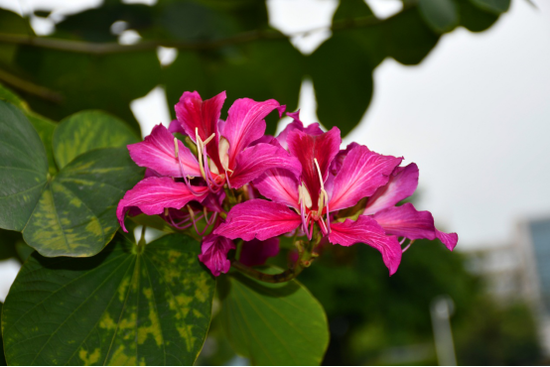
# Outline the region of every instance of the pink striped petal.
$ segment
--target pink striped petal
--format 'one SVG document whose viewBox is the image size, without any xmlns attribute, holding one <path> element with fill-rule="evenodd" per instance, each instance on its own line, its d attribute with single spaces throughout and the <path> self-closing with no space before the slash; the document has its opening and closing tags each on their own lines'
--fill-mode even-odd
<svg viewBox="0 0 550 367">
<path fill-rule="evenodd" d="M 197 160 L 191 152 L 181 141 L 177 140 L 178 148 L 178 158 L 176 158 L 174 137 L 163 125 L 159 124 L 154 127 L 150 135 L 146 136 L 143 142 L 128 145 L 128 149 L 131 157 L 138 166 L 150 168 L 162 175 L 166 176 L 177 177 L 189 176 L 196 177 L 201 176 L 199 165 Z M 179 163 L 181 161 L 181 169 Z"/>
<path fill-rule="evenodd" d="M 418 181 L 419 171 L 417 165 L 412 163 L 404 167 L 396 167 L 386 185 L 377 189 L 375 193 L 368 199 L 367 205 L 364 213 L 365 215 L 375 213 L 386 208 L 392 207 L 402 200 L 412 195 L 418 186 Z"/>
<path fill-rule="evenodd" d="M 248 266 L 252 266 L 263 265 L 269 257 L 275 257 L 279 252 L 279 238 L 271 238 L 264 241 L 262 241 L 255 239 L 251 241 L 244 241 L 241 250 L 239 261 L 243 264 Z"/>
<path fill-rule="evenodd" d="M 387 183 L 392 172 L 400 163 L 402 159 L 391 156 L 386 156 L 371 152 L 366 146 L 356 146 L 348 153 L 343 162 L 340 170 L 334 180 L 334 185 L 329 205 L 330 210 L 333 211 L 354 206 L 363 198 L 371 195 L 380 187 Z"/>
<path fill-rule="evenodd" d="M 250 241 L 255 238 L 263 241 L 291 231 L 297 228 L 301 223 L 301 216 L 284 205 L 260 199 L 254 199 L 234 206 L 228 214 L 226 222 L 221 224 L 214 232 L 215 234 L 222 235 L 231 239 L 240 238 L 246 241 Z"/>
<path fill-rule="evenodd" d="M 176 119 L 174 120 L 172 120 L 168 128 L 168 131 L 173 134 L 175 133 L 179 133 L 186 136 L 187 135 L 182 126 L 180 122 Z"/>
<path fill-rule="evenodd" d="M 243 98 L 235 101 L 228 111 L 228 117 L 224 125 L 220 129 L 221 135 L 226 138 L 229 143 L 229 147 L 228 154 L 229 160 L 228 164 L 230 169 L 235 169 L 237 155 L 253 142 L 263 136 L 266 128 L 266 124 L 264 119 L 273 109 L 278 109 L 280 116 L 284 110 L 285 106 L 281 106 L 276 100 L 272 99 L 262 102 L 257 102 L 248 98 Z"/>
<path fill-rule="evenodd" d="M 312 136 L 298 130 L 293 130 L 288 134 L 287 141 L 291 154 L 298 158 L 302 166 L 302 178 L 310 194 L 313 206 L 312 209 L 317 209 L 318 198 L 321 187 L 319 175 L 314 160 L 316 159 L 319 165 L 323 181 L 327 179 L 329 171 L 329 167 L 332 161 L 338 152 L 341 141 L 339 129 L 335 127 L 329 131 L 320 135 Z"/>
<path fill-rule="evenodd" d="M 434 222 L 432 214 L 427 211 L 417 211 L 411 203 L 407 203 L 398 207 L 391 207 L 378 212 L 372 216 L 384 229 L 388 235 L 394 235 L 411 239 L 426 239 L 433 240 L 436 236 Z"/>
<path fill-rule="evenodd" d="M 207 144 L 206 148 L 208 156 L 213 160 L 218 169 L 222 168 L 220 163 L 218 146 L 220 137 L 218 125 L 223 105 L 226 98 L 226 93 L 222 92 L 215 96 L 207 100 L 203 101 L 198 92 L 184 92 L 180 100 L 175 106 L 176 116 L 186 134 L 196 143 L 196 130 L 199 136 L 203 141 L 215 134 L 214 140 Z"/>
<path fill-rule="evenodd" d="M 221 236 L 210 234 L 202 239 L 201 250 L 201 254 L 197 256 L 201 262 L 207 266 L 214 276 L 218 276 L 222 273 L 226 273 L 230 270 L 231 263 L 227 258 L 227 254 L 230 250 L 235 248 L 233 241 Z"/>
<path fill-rule="evenodd" d="M 356 221 L 348 219 L 341 223 L 335 222 L 331 224 L 331 232 L 329 235 L 329 241 L 335 244 L 339 244 L 343 246 L 350 246 L 356 243 L 365 243 L 381 252 L 383 260 L 389 270 L 390 276 L 395 273 L 401 261 L 402 251 L 400 245 L 395 236 L 387 236 L 381 226 L 372 218 L 365 216 L 359 216 Z"/>
<path fill-rule="evenodd" d="M 176 116 L 186 134 L 195 142 L 196 128 L 201 139 L 205 140 L 214 133 L 218 134 L 218 121 L 220 118 L 222 106 L 226 98 L 226 93 L 222 92 L 208 100 L 203 101 L 198 92 L 184 92 L 179 101 L 175 106 Z"/>
<path fill-rule="evenodd" d="M 355 142 L 351 142 L 344 150 L 340 150 L 332 162 L 330 167 L 330 171 L 335 177 L 337 174 L 341 169 L 343 162 L 345 158 L 352 149 L 358 146 L 360 146 L 361 145 Z"/>
<path fill-rule="evenodd" d="M 436 229 L 436 238 L 438 238 L 448 249 L 452 251 L 455 247 L 458 241 L 458 235 L 455 233 L 448 233 L 442 232 Z"/>
<path fill-rule="evenodd" d="M 261 143 L 251 147 L 247 148 L 237 156 L 237 162 L 235 171 L 231 175 L 229 180 L 233 188 L 239 188 L 257 178 L 264 173 L 267 169 L 278 168 L 285 169 L 291 172 L 296 176 L 299 176 L 301 172 L 301 166 L 298 160 L 291 156 L 285 149 L 269 144 Z"/>
<path fill-rule="evenodd" d="M 298 130 L 314 136 L 323 134 L 323 130 L 320 127 L 318 123 L 309 124 L 306 128 L 302 123 L 299 118 L 299 110 L 293 113 L 286 113 L 287 116 L 293 118 L 293 122 L 286 126 L 285 128 L 276 138 L 282 146 L 286 149 L 288 149 L 287 138 L 288 134 L 293 130 Z"/>
<path fill-rule="evenodd" d="M 254 181 L 254 185 L 263 196 L 270 199 L 275 202 L 299 209 L 298 182 L 294 174 L 284 169 L 270 169 L 257 179 Z"/>
<path fill-rule="evenodd" d="M 122 227 L 125 231 L 124 222 L 125 213 L 132 207 L 136 207 L 147 215 L 155 215 L 162 214 L 165 208 L 171 208 L 180 209 L 192 200 L 201 201 L 208 192 L 207 186 L 193 187 L 193 189 L 197 195 L 190 191 L 188 187 L 182 182 L 176 182 L 170 178 L 166 177 L 151 177 L 138 182 L 131 190 L 127 191 L 123 198 L 119 203 L 117 209 L 117 217 Z"/>
</svg>

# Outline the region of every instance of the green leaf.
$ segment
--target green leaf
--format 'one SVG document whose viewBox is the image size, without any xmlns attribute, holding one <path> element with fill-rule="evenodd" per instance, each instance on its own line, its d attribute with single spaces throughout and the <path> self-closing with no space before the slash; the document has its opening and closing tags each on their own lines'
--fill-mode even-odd
<svg viewBox="0 0 550 367">
<path fill-rule="evenodd" d="M 419 11 L 426 23 L 437 33 L 444 33 L 452 30 L 459 24 L 459 16 L 457 6 L 453 0 L 419 0 Z"/>
<path fill-rule="evenodd" d="M 496 14 L 500 14 L 504 12 L 508 11 L 511 1 L 509 0 L 470 0 L 473 4 L 481 9 Z"/>
<path fill-rule="evenodd" d="M 45 150 L 39 136 L 22 112 L 12 105 L 0 100 L 0 224 L 0 228 L 19 231 L 23 229 L 38 200 L 47 180 L 48 164 Z"/>
<path fill-rule="evenodd" d="M 232 276 L 219 278 L 222 306 L 220 317 L 228 338 L 236 352 L 251 359 L 254 365 L 320 365 L 329 340 L 327 320 L 322 307 L 306 288 L 295 280 L 282 284 L 271 284 L 261 283 L 239 274 Z"/>
<path fill-rule="evenodd" d="M 415 65 L 420 63 L 436 45 L 439 39 L 439 35 L 435 34 L 423 21 L 418 10 L 414 7 L 403 11 L 387 19 L 384 24 L 386 39 L 386 48 L 388 55 L 392 57 L 397 61 L 406 65 Z"/>
<path fill-rule="evenodd" d="M 57 124 L 51 120 L 38 114 L 28 110 L 25 114 L 28 119 L 31 123 L 37 132 L 44 145 L 46 152 L 48 163 L 49 170 L 50 175 L 54 175 L 58 170 L 54 159 L 53 148 L 53 143 L 52 143 L 54 132 L 56 128 Z"/>
<path fill-rule="evenodd" d="M 24 240 L 44 256 L 68 256 L 83 257 L 95 255 L 109 242 L 117 229 L 116 206 L 125 193 L 143 177 L 143 170 L 132 162 L 126 148 L 105 148 L 90 151 L 80 155 L 60 171 L 48 184 L 44 190 L 36 207 L 23 232 Z"/>
<path fill-rule="evenodd" d="M 473 32 L 480 32 L 485 30 L 492 26 L 495 23 L 499 16 L 496 14 L 490 13 L 482 10 L 476 6 L 475 6 L 468 0 L 458 0 L 460 11 L 460 22 L 462 26 Z"/>
<path fill-rule="evenodd" d="M 79 112 L 68 117 L 61 121 L 54 134 L 54 153 L 57 164 L 60 169 L 66 165 L 79 155 L 96 148 L 119 147 L 125 147 L 129 144 L 136 143 L 140 140 L 136 134 L 121 120 L 107 113 L 100 111 L 91 110 Z"/>
<path fill-rule="evenodd" d="M 120 234 L 100 255 L 84 259 L 63 258 L 49 259 L 34 253 L 22 267 L 7 297 L 2 317 L 5 352 L 8 364 L 18 365 L 192 365 L 202 347 L 210 322 L 215 280 L 199 262 L 197 256 L 200 252 L 200 243 L 181 235 L 168 235 L 142 247 L 136 246 L 135 242 Z"/>
<path fill-rule="evenodd" d="M 17 107 L 22 111 L 38 133 L 45 147 L 48 161 L 49 171 L 50 174 L 55 174 L 57 170 L 53 157 L 52 140 L 54 131 L 57 124 L 51 120 L 32 111 L 30 109 L 26 102 L 21 99 L 18 95 L 0 84 L 0 100 L 4 100 L 11 103 Z"/>
<path fill-rule="evenodd" d="M 7 365 L 4 351 L 3 344 L 3 339 L 1 335 L 0 336 L 0 365 L 5 366 Z M 3 308 L 3 304 L 1 302 L 0 304 L 0 313 L 1 313 Z"/>
<path fill-rule="evenodd" d="M 356 38 L 347 33 L 339 32 L 321 45 L 309 58 L 309 71 L 313 81 L 317 103 L 317 114 L 322 125 L 329 129 L 336 125 L 341 131 L 343 137 L 347 134 L 359 123 L 371 100 L 373 89 L 372 70 L 368 61 L 370 55 L 366 52 Z"/>
<path fill-rule="evenodd" d="M 101 109 L 109 112 L 128 122 L 135 131 L 139 133 L 139 127 L 130 109 L 129 105 L 132 100 L 144 96 L 160 82 L 160 65 L 155 51 L 149 51 L 100 55 L 92 55 L 25 46 L 21 46 L 16 57 L 17 67 L 28 80 L 59 93 L 64 97 L 61 103 L 53 103 L 31 95 L 26 96 L 26 100 L 33 110 L 55 120 L 59 120 L 71 114 L 88 109 Z"/>
<path fill-rule="evenodd" d="M 23 18 L 18 14 L 11 11 L 0 8 L 0 33 L 6 34 L 35 36 L 28 19 Z M 12 44 L 0 43 L 0 64 L 11 65 L 18 49 L 18 45 Z"/>
<path fill-rule="evenodd" d="M 0 100 L 3 100 L 9 102 L 17 107 L 21 110 L 25 111 L 28 110 L 28 105 L 16 94 L 1 84 L 0 85 Z"/>
</svg>

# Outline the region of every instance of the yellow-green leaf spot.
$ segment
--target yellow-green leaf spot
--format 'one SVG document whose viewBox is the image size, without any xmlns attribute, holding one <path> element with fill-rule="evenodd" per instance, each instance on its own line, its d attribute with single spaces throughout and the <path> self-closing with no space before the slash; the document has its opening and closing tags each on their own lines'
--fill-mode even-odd
<svg viewBox="0 0 550 367">
<path fill-rule="evenodd" d="M 101 356 L 99 348 L 95 348 L 93 352 L 89 354 L 88 351 L 84 350 L 85 349 L 80 350 L 79 355 L 83 365 L 87 365 L 87 366 L 95 364 L 99 361 L 100 356 Z"/>
</svg>

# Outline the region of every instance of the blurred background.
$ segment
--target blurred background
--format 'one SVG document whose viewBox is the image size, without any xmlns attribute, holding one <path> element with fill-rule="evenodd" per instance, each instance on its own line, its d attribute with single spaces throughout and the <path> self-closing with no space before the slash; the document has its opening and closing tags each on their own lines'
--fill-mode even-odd
<svg viewBox="0 0 550 367">
<path fill-rule="evenodd" d="M 418 241 L 405 253 L 398 273 L 390 278 L 377 252 L 366 246 L 327 247 L 319 260 L 299 278 L 322 303 L 329 317 L 332 338 L 324 363 L 332 365 L 526 365 L 550 363 L 550 223 L 550 149 L 546 139 L 550 132 L 550 3 L 543 0 L 191 0 L 176 1 L 52 0 L 0 0 L 0 83 L 27 101 L 31 109 L 56 122 L 81 109 L 99 108 L 119 116 L 146 136 L 157 123 L 168 125 L 174 115 L 172 107 L 184 90 L 198 90 L 205 99 L 227 89 L 226 109 L 236 98 L 276 99 L 293 112 L 299 107 L 304 124 L 319 121 L 325 128 L 340 127 L 345 143 L 356 141 L 379 153 L 406 157 L 405 162 L 416 162 L 420 169 L 419 191 L 411 199 L 419 210 L 431 210 L 440 229 L 459 233 L 459 245 L 451 254 L 438 242 Z M 20 234 L 1 230 L 0 301 L 4 299 L 19 268 L 25 250 Z M 200 364 L 247 364 L 246 360 L 235 355 L 215 320 L 200 359 Z M 268 116 L 268 132 L 281 131 L 290 119 Z"/>
</svg>

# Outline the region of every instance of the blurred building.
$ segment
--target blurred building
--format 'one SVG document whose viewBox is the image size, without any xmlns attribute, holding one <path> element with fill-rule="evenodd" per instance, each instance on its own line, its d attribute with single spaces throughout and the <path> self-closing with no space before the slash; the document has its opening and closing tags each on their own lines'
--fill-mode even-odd
<svg viewBox="0 0 550 367">
<path fill-rule="evenodd" d="M 523 270 L 522 285 L 524 294 L 526 298 L 532 305 L 540 326 L 539 330 L 542 344 L 546 356 L 550 358 L 550 217 L 541 218 L 522 221 L 519 224 L 519 234 L 517 244 L 521 257 Z"/>
<path fill-rule="evenodd" d="M 471 251 L 467 253 L 470 259 L 468 268 L 474 273 L 482 276 L 485 281 L 488 292 L 502 304 L 508 304 L 517 301 L 526 301 L 532 306 L 539 328 L 541 344 L 547 357 L 550 357 L 550 217 L 521 220 L 518 224 L 517 238 L 508 244 L 495 244 L 481 250 Z"/>
</svg>

